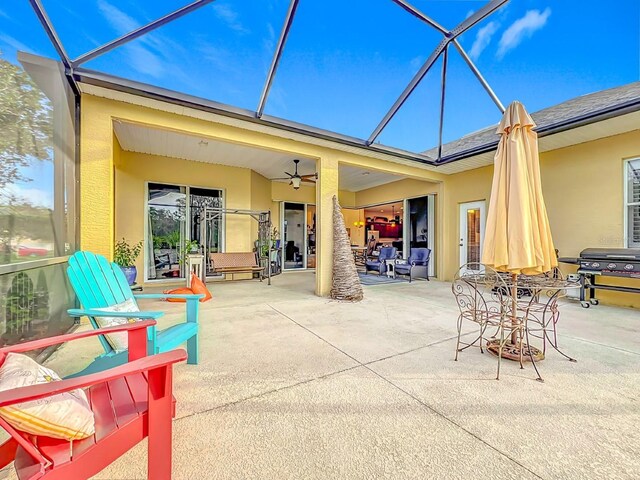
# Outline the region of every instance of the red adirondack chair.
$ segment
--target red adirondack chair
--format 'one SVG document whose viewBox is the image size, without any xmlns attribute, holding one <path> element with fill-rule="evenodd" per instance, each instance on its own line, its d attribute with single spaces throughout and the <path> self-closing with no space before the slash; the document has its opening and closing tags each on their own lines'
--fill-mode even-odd
<svg viewBox="0 0 640 480">
<path fill-rule="evenodd" d="M 52 337 L 0 349 L 0 365 L 9 352 L 24 352 L 70 341 L 120 331 L 128 331 L 129 363 L 98 373 L 0 392 L 0 407 L 37 399 L 84 387 L 95 418 L 95 434 L 85 439 L 71 442 L 42 436 L 37 437 L 17 430 L 0 418 L 0 424 L 12 437 L 0 447 L 0 469 L 15 460 L 15 467 L 20 479 L 74 480 L 88 478 L 95 475 L 146 437 L 148 437 L 148 478 L 155 480 L 171 479 L 172 419 L 175 414 L 175 399 L 172 394 L 172 365 L 188 358 L 185 350 L 175 350 L 147 357 L 147 328 L 156 324 L 155 320 L 146 320 L 120 326 Z"/>
</svg>

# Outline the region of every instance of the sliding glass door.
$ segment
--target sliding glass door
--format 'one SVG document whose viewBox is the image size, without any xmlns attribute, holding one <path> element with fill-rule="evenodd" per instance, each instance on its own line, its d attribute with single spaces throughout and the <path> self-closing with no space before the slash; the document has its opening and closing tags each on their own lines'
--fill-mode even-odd
<svg viewBox="0 0 640 480">
<path fill-rule="evenodd" d="M 149 183 L 148 189 L 147 256 L 147 280 L 153 280 L 167 278 L 182 278 L 183 274 L 180 262 L 181 250 L 184 245 L 186 236 L 186 187 Z"/>
<path fill-rule="evenodd" d="M 283 264 L 285 270 L 305 269 L 306 244 L 307 228 L 305 204 L 297 203 L 283 202 L 283 251 L 284 260 Z"/>
<path fill-rule="evenodd" d="M 203 216 L 205 208 L 223 208 L 222 200 L 222 191 L 209 189 L 189 187 L 189 202 L 190 210 L 189 215 L 191 223 L 190 234 L 190 240 L 196 241 L 201 249 L 205 254 L 221 252 L 222 248 L 223 214 L 215 216 L 215 218 L 204 221 Z M 202 245 L 205 238 L 207 245 Z M 206 229 L 206 236 L 203 229 Z"/>
<path fill-rule="evenodd" d="M 206 254 L 221 251 L 223 246 L 224 215 L 219 215 L 215 220 L 202 223 L 204 207 L 223 208 L 223 190 L 154 183 L 149 183 L 147 199 L 147 227 L 145 247 L 146 271 L 145 280 L 156 280 L 185 278 L 185 251 L 197 245 L 197 250 Z M 203 231 L 206 227 L 206 245 L 202 245 Z"/>
<path fill-rule="evenodd" d="M 435 218 L 435 195 L 429 195 L 423 197 L 413 198 L 405 200 L 405 236 L 408 246 L 403 253 L 406 259 L 410 254 L 410 248 L 428 248 L 432 250 L 429 268 L 429 274 L 434 276 L 435 272 L 434 232 Z"/>
</svg>

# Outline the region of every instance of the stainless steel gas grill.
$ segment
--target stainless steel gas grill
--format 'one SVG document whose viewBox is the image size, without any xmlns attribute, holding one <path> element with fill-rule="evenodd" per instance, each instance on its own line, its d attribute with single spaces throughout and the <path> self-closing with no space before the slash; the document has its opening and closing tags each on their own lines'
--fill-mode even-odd
<svg viewBox="0 0 640 480">
<path fill-rule="evenodd" d="M 609 290 L 630 293 L 640 293 L 640 288 L 598 284 L 595 279 L 599 276 L 604 276 L 640 279 L 640 249 L 600 248 L 589 248 L 582 251 L 579 258 L 561 257 L 557 260 L 563 263 L 578 265 L 578 274 L 580 274 L 580 304 L 585 308 L 599 303 L 595 293 L 595 289 Z M 589 292 L 589 301 L 586 300 L 585 295 L 587 288 Z"/>
</svg>

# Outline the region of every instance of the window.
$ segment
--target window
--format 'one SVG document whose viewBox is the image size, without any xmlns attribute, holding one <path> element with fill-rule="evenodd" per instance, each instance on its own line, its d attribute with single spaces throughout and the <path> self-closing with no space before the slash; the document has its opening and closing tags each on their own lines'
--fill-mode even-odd
<svg viewBox="0 0 640 480">
<path fill-rule="evenodd" d="M 153 183 L 149 183 L 147 200 L 146 267 L 146 280 L 159 280 L 185 277 L 185 247 L 190 246 L 187 242 L 196 243 L 201 252 L 213 253 L 221 251 L 223 234 L 223 220 L 221 215 L 204 220 L 205 208 L 223 208 L 222 190 Z"/>
<path fill-rule="evenodd" d="M 626 243 L 628 248 L 640 248 L 640 159 L 635 159 L 627 162 L 626 177 L 626 197 L 625 201 L 626 229 Z"/>
<path fill-rule="evenodd" d="M 75 129 L 76 117 L 76 101 L 59 63 L 20 52 L 5 52 L 0 50 L 0 184 L 0 346 L 66 333 L 75 323 L 65 312 L 74 305 L 75 298 L 65 273 L 67 256 L 75 251 L 76 225 L 75 165 L 76 159 Z"/>
</svg>

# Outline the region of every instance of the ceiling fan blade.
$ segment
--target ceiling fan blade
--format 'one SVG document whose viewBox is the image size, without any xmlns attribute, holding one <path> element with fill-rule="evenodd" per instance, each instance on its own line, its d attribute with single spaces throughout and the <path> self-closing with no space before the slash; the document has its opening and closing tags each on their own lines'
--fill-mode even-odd
<svg viewBox="0 0 640 480">
<path fill-rule="evenodd" d="M 317 174 L 309 174 L 305 175 L 301 175 L 301 178 L 304 179 L 317 179 Z"/>
<path fill-rule="evenodd" d="M 281 177 L 279 178 L 271 178 L 268 180 L 277 181 L 286 180 L 290 180 L 290 177 Z"/>
<path fill-rule="evenodd" d="M 316 180 L 314 179 L 306 178 L 302 178 L 301 182 L 306 182 L 315 184 L 316 182 Z"/>
<path fill-rule="evenodd" d="M 290 174 L 290 173 L 285 171 L 284 173 L 288 175 L 290 176 L 288 177 L 294 177 L 295 175 Z"/>
</svg>

